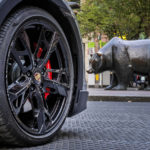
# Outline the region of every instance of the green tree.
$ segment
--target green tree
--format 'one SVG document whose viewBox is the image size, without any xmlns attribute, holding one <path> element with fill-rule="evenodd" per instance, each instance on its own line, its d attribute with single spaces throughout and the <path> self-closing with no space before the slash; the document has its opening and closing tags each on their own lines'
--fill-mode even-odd
<svg viewBox="0 0 150 150">
<path fill-rule="evenodd" d="M 111 39 L 114 36 L 122 36 L 126 35 L 127 39 L 136 39 L 138 38 L 140 33 L 145 33 L 146 37 L 150 37 L 150 0 L 86 0 L 86 2 L 82 5 L 77 17 L 80 24 L 81 31 L 83 36 L 86 35 L 91 32 L 102 32 L 106 33 Z"/>
</svg>

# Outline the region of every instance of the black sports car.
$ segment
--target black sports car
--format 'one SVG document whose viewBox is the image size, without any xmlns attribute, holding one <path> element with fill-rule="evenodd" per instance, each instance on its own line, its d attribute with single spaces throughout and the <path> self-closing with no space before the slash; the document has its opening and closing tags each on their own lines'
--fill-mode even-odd
<svg viewBox="0 0 150 150">
<path fill-rule="evenodd" d="M 70 117 L 86 109 L 86 103 L 88 95 L 84 74 L 84 60 L 81 39 L 76 21 L 73 13 L 67 2 L 63 0 L 0 0 L 0 143 L 12 144 L 14 145 L 25 146 L 41 144 L 48 142 L 56 132 L 60 129 L 64 122 L 66 117 Z"/>
</svg>

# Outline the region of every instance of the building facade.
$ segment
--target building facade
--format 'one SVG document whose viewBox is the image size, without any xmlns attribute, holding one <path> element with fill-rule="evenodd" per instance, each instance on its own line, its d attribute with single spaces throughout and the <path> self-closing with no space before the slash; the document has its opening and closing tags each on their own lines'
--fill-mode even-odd
<svg viewBox="0 0 150 150">
<path fill-rule="evenodd" d="M 107 40 L 109 40 L 107 35 L 98 33 L 98 36 L 96 38 L 92 38 L 89 40 L 88 36 L 82 39 L 83 43 L 84 50 L 85 62 L 85 70 L 86 71 L 89 67 L 89 61 L 93 54 L 95 53 L 109 41 Z M 87 72 L 85 72 L 87 83 L 89 87 L 101 87 L 106 86 L 110 84 L 110 72 L 108 71 L 100 74 L 87 74 Z M 78 0 L 78 2 L 80 1 L 81 6 L 85 1 L 86 3 L 86 0 Z M 91 32 L 91 38 L 92 36 L 93 32 L 92 34 Z"/>
</svg>

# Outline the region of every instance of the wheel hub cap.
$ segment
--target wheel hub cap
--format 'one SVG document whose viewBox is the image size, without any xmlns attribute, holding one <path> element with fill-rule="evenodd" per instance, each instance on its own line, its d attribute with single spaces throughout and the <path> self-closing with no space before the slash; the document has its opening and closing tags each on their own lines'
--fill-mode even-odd
<svg viewBox="0 0 150 150">
<path fill-rule="evenodd" d="M 39 83 L 41 83 L 41 74 L 38 72 L 37 71 L 34 75 L 35 80 Z"/>
</svg>

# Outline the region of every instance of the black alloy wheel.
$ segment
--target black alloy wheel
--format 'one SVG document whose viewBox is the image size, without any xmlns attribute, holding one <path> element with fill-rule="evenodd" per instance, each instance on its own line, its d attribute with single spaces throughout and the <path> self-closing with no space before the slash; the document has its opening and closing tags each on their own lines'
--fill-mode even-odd
<svg viewBox="0 0 150 150">
<path fill-rule="evenodd" d="M 33 145 L 42 144 L 48 141 L 60 128 L 63 124 L 69 110 L 72 98 L 73 84 L 74 76 L 72 58 L 67 40 L 60 26 L 54 18 L 46 12 L 37 8 L 24 8 L 13 14 L 4 24 L 0 34 L 0 41 L 4 41 L 0 45 L 1 54 L 0 55 L 0 62 L 7 62 L 0 64 L 1 69 L 3 70 L 0 75 L 3 78 L 0 82 L 0 86 L 3 92 L 0 93 L 0 103 L 4 103 L 0 107 L 0 120 L 5 126 L 5 132 L 0 126 L 0 134 L 7 132 L 9 140 L 1 138 L 6 143 L 18 145 Z"/>
</svg>

